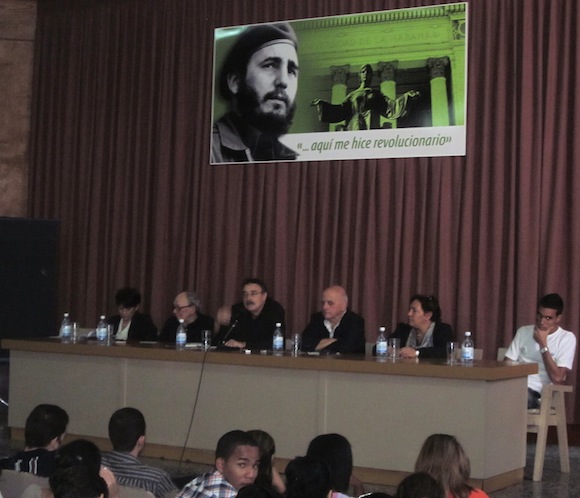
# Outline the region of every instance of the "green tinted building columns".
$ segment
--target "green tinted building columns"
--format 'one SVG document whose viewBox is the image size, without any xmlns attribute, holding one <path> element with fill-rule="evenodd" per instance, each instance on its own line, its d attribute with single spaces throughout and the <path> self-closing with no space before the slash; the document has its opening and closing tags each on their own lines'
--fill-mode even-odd
<svg viewBox="0 0 580 498">
<path fill-rule="evenodd" d="M 449 64 L 449 57 L 442 57 L 440 58 L 429 58 L 427 64 L 430 71 L 431 100 L 432 114 L 432 126 L 449 126 L 450 122 L 449 115 L 449 105 L 447 91 L 446 69 Z"/>
<path fill-rule="evenodd" d="M 377 65 L 380 82 L 380 92 L 394 101 L 397 97 L 396 92 L 396 72 L 398 65 L 398 61 L 381 62 L 383 61 L 377 63 Z M 381 126 L 384 128 L 397 128 L 397 119 L 387 119 L 381 116 Z"/>
<path fill-rule="evenodd" d="M 334 104 L 339 105 L 343 103 L 347 94 L 347 82 L 351 65 L 343 65 L 339 66 L 330 66 L 332 86 L 331 103 Z M 344 128 L 346 123 L 342 122 L 340 123 L 330 123 L 329 126 L 330 131 L 336 131 Z"/>
</svg>

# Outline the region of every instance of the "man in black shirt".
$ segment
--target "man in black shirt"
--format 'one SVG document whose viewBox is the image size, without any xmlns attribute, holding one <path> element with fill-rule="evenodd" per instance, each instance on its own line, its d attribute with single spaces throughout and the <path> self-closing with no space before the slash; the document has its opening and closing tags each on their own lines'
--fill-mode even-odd
<svg viewBox="0 0 580 498">
<path fill-rule="evenodd" d="M 216 340 L 216 344 L 237 348 L 258 349 L 262 350 L 272 349 L 273 333 L 277 322 L 281 323 L 283 331 L 285 324 L 285 312 L 282 306 L 276 301 L 270 298 L 265 284 L 262 280 L 255 278 L 250 278 L 243 281 L 242 286 L 242 293 L 243 301 L 235 304 L 231 307 L 223 306 L 218 310 L 217 319 L 220 328 Z"/>
<path fill-rule="evenodd" d="M 177 328 L 179 324 L 179 319 L 183 319 L 187 335 L 187 342 L 201 342 L 201 335 L 203 330 L 213 330 L 214 326 L 214 322 L 213 318 L 200 312 L 201 306 L 201 301 L 194 291 L 185 291 L 178 294 L 175 298 L 173 304 L 173 313 L 175 314 L 167 319 L 160 333 L 158 341 L 163 342 L 175 342 Z"/>
<path fill-rule="evenodd" d="M 50 477 L 56 469 L 56 450 L 62 445 L 69 419 L 68 415 L 65 410 L 55 405 L 47 404 L 42 404 L 35 407 L 27 418 L 25 428 L 25 450 L 0 460 L 0 468 L 35 474 L 42 477 Z"/>
</svg>

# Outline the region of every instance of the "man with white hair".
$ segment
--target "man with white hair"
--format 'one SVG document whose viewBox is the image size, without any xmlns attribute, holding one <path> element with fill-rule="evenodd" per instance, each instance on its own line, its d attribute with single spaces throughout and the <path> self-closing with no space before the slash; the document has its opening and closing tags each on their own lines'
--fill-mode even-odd
<svg viewBox="0 0 580 498">
<path fill-rule="evenodd" d="M 365 353 L 365 343 L 364 320 L 361 316 L 348 309 L 348 295 L 343 287 L 336 285 L 324 290 L 322 296 L 322 310 L 312 315 L 310 322 L 302 334 L 302 350 L 307 351 L 318 351 L 322 353 Z"/>
<path fill-rule="evenodd" d="M 179 319 L 183 319 L 187 335 L 187 342 L 201 342 L 201 335 L 203 330 L 213 330 L 214 326 L 214 322 L 213 318 L 200 312 L 201 306 L 201 302 L 195 292 L 189 291 L 183 291 L 176 296 L 173 302 L 173 315 L 167 319 L 162 329 L 158 339 L 162 342 L 175 342 L 177 328 L 179 324 Z"/>
</svg>

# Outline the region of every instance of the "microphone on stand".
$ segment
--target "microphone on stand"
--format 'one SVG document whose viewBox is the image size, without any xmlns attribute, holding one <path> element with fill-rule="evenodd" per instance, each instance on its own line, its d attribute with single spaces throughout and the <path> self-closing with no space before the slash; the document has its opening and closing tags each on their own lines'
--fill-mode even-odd
<svg viewBox="0 0 580 498">
<path fill-rule="evenodd" d="M 234 316 L 230 326 L 228 330 L 224 336 L 223 340 L 221 342 L 222 347 L 227 341 L 233 330 L 234 330 L 238 323 L 240 318 L 240 314 L 236 313 Z"/>
</svg>

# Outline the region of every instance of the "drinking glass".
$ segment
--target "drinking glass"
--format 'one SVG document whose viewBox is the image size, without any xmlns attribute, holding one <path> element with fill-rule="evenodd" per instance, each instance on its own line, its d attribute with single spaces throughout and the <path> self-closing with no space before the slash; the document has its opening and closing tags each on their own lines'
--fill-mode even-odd
<svg viewBox="0 0 580 498">
<path fill-rule="evenodd" d="M 456 355 L 459 347 L 458 342 L 452 341 L 448 342 L 447 343 L 447 363 L 450 364 L 454 364 L 456 361 Z"/>
<path fill-rule="evenodd" d="M 388 354 L 389 358 L 393 359 L 393 360 L 397 358 L 399 354 L 400 346 L 400 339 L 398 338 L 389 338 L 388 341 Z"/>
</svg>

